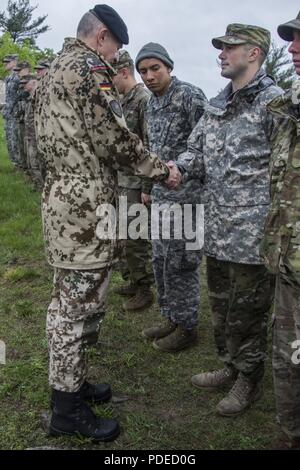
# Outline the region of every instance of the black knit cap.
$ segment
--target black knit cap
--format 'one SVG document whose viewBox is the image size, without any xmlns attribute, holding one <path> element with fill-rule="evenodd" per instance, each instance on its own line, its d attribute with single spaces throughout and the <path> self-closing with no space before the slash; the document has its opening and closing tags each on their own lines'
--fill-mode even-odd
<svg viewBox="0 0 300 470">
<path fill-rule="evenodd" d="M 115 10 L 111 7 L 107 5 L 103 4 L 104 5 L 96 5 L 92 10 L 88 10 L 99 19 L 99 21 L 103 22 L 107 27 L 114 35 L 121 44 L 128 45 L 129 41 L 128 28 L 123 20 Z"/>
</svg>

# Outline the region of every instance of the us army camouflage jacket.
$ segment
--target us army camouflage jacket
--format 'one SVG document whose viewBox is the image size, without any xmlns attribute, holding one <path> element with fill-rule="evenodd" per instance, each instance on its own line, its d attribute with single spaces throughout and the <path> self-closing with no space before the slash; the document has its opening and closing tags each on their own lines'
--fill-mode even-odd
<svg viewBox="0 0 300 470">
<path fill-rule="evenodd" d="M 267 219 L 265 231 L 265 237 L 261 249 L 261 253 L 270 271 L 277 274 L 282 263 L 286 266 L 296 282 L 300 283 L 300 106 L 300 82 L 298 81 L 293 85 L 293 89 L 270 103 L 268 108 L 279 120 L 278 132 L 274 136 L 272 144 L 272 156 L 270 168 L 271 176 L 271 190 L 272 204 Z"/>
<path fill-rule="evenodd" d="M 207 102 L 205 95 L 200 89 L 188 83 L 180 81 L 174 76 L 166 94 L 162 97 L 158 97 L 152 94 L 146 112 L 150 150 L 158 154 L 163 161 L 167 162 L 171 160 L 176 161 L 179 155 L 187 149 L 187 140 L 193 129 L 203 114 L 205 106 Z M 200 186 L 199 181 L 194 180 L 185 184 L 177 191 L 172 191 L 160 185 L 154 185 L 152 192 L 152 199 L 154 203 L 163 203 L 167 202 L 182 203 L 193 203 L 197 200 L 199 203 L 200 191 Z"/>
<path fill-rule="evenodd" d="M 129 93 L 122 98 L 121 102 L 125 119 L 128 127 L 130 131 L 139 136 L 146 148 L 149 147 L 148 143 L 147 128 L 145 118 L 145 112 L 149 98 L 149 94 L 142 84 L 137 84 Z M 118 185 L 123 188 L 143 190 L 143 191 L 147 191 L 148 184 L 147 186 L 140 177 L 128 176 L 123 172 L 119 172 L 118 177 Z"/>
<path fill-rule="evenodd" d="M 5 79 L 5 104 L 4 108 L 3 115 L 5 119 L 12 119 L 16 100 L 19 88 L 19 84 L 20 80 L 18 75 L 17 73 L 13 73 Z"/>
<path fill-rule="evenodd" d="M 127 166 L 134 174 L 162 180 L 168 176 L 169 170 L 155 155 L 151 155 L 144 148 L 137 136 L 129 132 L 122 111 L 117 92 L 112 83 L 113 69 L 91 49 L 78 39 L 67 38 L 62 51 L 53 63 L 50 70 L 41 81 L 37 89 L 35 107 L 35 121 L 38 149 L 47 165 L 47 176 L 44 188 L 42 206 L 44 233 L 49 263 L 56 267 L 74 269 L 96 269 L 107 266 L 111 262 L 113 251 L 112 241 L 97 239 L 96 228 L 101 219 L 98 209 L 101 205 L 114 202 L 115 192 L 117 184 L 117 171 Z"/>
<path fill-rule="evenodd" d="M 269 189 L 269 177 L 270 141 L 275 130 L 273 118 L 266 108 L 267 103 L 282 93 L 271 78 L 267 76 L 263 71 L 259 71 L 250 84 L 233 94 L 230 83 L 220 95 L 212 99 L 203 117 L 194 130 L 189 140 L 187 152 L 178 159 L 188 171 L 191 177 L 205 177 L 205 181 L 203 201 L 205 205 L 205 254 L 220 260 L 249 264 L 264 264 L 259 255 L 259 244 L 262 238 L 265 221 L 270 202 Z"/>
</svg>

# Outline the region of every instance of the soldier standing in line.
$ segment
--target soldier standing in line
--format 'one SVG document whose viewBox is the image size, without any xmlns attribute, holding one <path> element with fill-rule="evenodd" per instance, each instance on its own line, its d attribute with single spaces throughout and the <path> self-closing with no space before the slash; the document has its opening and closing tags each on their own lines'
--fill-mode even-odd
<svg viewBox="0 0 300 470">
<path fill-rule="evenodd" d="M 211 100 L 204 115 L 189 139 L 188 152 L 179 159 L 179 163 L 188 168 L 191 176 L 205 177 L 204 197 L 205 211 L 205 253 L 207 257 L 207 278 L 216 344 L 220 360 L 226 365 L 223 369 L 199 374 L 192 378 L 193 385 L 201 389 L 210 390 L 225 386 L 232 386 L 228 394 L 217 406 L 217 412 L 223 416 L 235 416 L 241 413 L 262 395 L 261 385 L 264 374 L 264 365 L 267 355 L 267 335 L 268 315 L 274 296 L 273 281 L 258 253 L 270 200 L 269 193 L 269 179 L 270 141 L 276 129 L 273 119 L 266 106 L 269 101 L 282 93 L 271 77 L 267 76 L 262 67 L 270 46 L 270 32 L 261 27 L 248 25 L 230 24 L 225 35 L 212 40 L 214 47 L 221 50 L 220 56 L 222 76 L 231 80 L 230 84 L 215 98 Z"/>
<path fill-rule="evenodd" d="M 200 301 L 199 268 L 202 256 L 202 250 L 189 251 L 186 247 L 187 241 L 184 233 L 181 239 L 175 236 L 175 217 L 171 222 L 172 231 L 170 239 L 165 240 L 161 229 L 158 240 L 152 240 L 153 260 L 153 266 L 158 296 L 158 301 L 163 319 L 161 324 L 143 330 L 143 337 L 153 340 L 153 347 L 158 350 L 166 352 L 175 352 L 186 348 L 194 344 L 197 339 L 198 313 Z M 150 150 L 158 154 L 163 161 L 167 162 L 174 159 L 186 150 L 188 137 L 203 114 L 206 103 L 206 97 L 200 89 L 188 83 L 183 82 L 170 75 L 175 65 L 165 48 L 155 43 L 149 43 L 142 48 L 136 59 L 136 67 L 151 94 L 146 114 Z M 178 205 L 183 210 L 185 204 L 190 204 L 195 214 L 195 203 L 199 202 L 201 185 L 197 180 L 187 182 L 179 191 L 173 191 L 158 184 L 154 185 L 151 195 L 153 203 L 162 207 Z M 186 222 L 183 215 L 181 222 L 183 228 Z M 194 214 L 191 221 L 195 227 Z"/>
<path fill-rule="evenodd" d="M 26 106 L 28 99 L 28 93 L 24 91 L 23 87 L 21 87 L 19 82 L 18 90 L 15 103 L 14 112 L 15 117 L 16 121 L 16 136 L 17 146 L 19 154 L 19 159 L 23 170 L 28 170 L 27 158 L 25 140 L 25 112 Z M 24 62 L 20 62 L 14 70 L 18 73 L 19 80 L 30 73 L 30 64 L 26 61 L 22 61 Z"/>
<path fill-rule="evenodd" d="M 130 239 L 120 241 L 120 256 L 124 258 L 120 260 L 121 272 L 124 280 L 130 283 L 114 290 L 120 295 L 131 297 L 123 303 L 123 309 L 130 311 L 137 311 L 149 307 L 153 304 L 154 298 L 151 289 L 154 280 L 152 269 L 150 262 L 151 258 L 151 245 L 148 240 L 131 240 Z M 146 148 L 148 148 L 147 125 L 146 127 L 145 112 L 149 98 L 149 94 L 142 84 L 137 83 L 134 73 L 134 63 L 127 51 L 123 50 L 119 54 L 119 58 L 117 63 L 113 65 L 118 73 L 113 80 L 114 83 L 122 97 L 122 107 L 128 128 L 142 140 Z M 150 193 L 152 185 L 146 180 L 138 177 L 130 176 L 123 172 L 119 172 L 118 176 L 119 196 L 127 198 L 128 209 L 134 204 L 142 204 L 142 194 Z M 131 220 L 129 216 L 128 220 L 129 224 Z"/>
<path fill-rule="evenodd" d="M 25 147 L 27 158 L 27 164 L 29 173 L 32 180 L 37 190 L 41 190 L 43 186 L 43 182 L 42 171 L 38 154 L 35 131 L 34 118 L 34 101 L 35 93 L 38 83 L 37 76 L 32 74 L 25 76 L 21 78 L 20 83 L 26 93 L 28 93 L 28 97 L 26 101 L 25 114 Z"/>
<path fill-rule="evenodd" d="M 96 417 L 86 401 L 97 403 L 108 400 L 111 396 L 110 386 L 106 384 L 91 385 L 87 380 L 86 347 L 97 342 L 100 325 L 104 318 L 106 294 L 109 282 L 114 250 L 113 241 L 104 236 L 107 220 L 101 212 L 109 205 L 114 205 L 117 187 L 117 171 L 126 167 L 138 176 L 145 176 L 170 184 L 180 181 L 177 169 L 171 169 L 143 147 L 139 138 L 128 130 L 116 89 L 111 81 L 115 73 L 109 63 L 115 61 L 118 49 L 129 42 L 127 27 L 117 12 L 107 5 L 97 5 L 82 17 L 77 30 L 77 38 L 66 38 L 61 54 L 54 61 L 49 71 L 41 80 L 36 92 L 35 122 L 38 148 L 47 164 L 47 174 L 42 197 L 42 211 L 45 239 L 48 261 L 55 269 L 53 294 L 47 317 L 47 331 L 50 361 L 49 380 L 52 391 L 52 415 L 49 433 L 54 436 L 79 434 L 97 441 L 107 441 L 115 439 L 119 433 L 118 423 L 114 420 Z"/>
<path fill-rule="evenodd" d="M 272 101 L 268 106 L 269 111 L 279 120 L 278 131 L 272 143 L 271 176 L 271 194 L 272 202 L 266 224 L 265 235 L 261 249 L 267 268 L 277 276 L 275 296 L 275 323 L 273 345 L 274 349 L 273 358 L 274 382 L 279 423 L 288 441 L 283 444 L 289 448 L 300 448 L 300 365 L 299 360 L 300 338 L 300 82 L 296 81 L 291 89 L 282 96 Z M 300 11 L 297 18 L 279 26 L 278 31 L 280 37 L 290 43 L 289 51 L 292 55 L 296 72 L 300 77 Z"/>
<path fill-rule="evenodd" d="M 11 73 L 6 77 L 5 82 L 5 104 L 3 114 L 5 121 L 6 138 L 9 157 L 16 169 L 20 167 L 19 153 L 17 150 L 16 127 L 16 120 L 14 116 L 14 109 L 17 95 L 18 91 L 19 81 L 19 76 L 14 70 L 17 65 L 18 57 L 17 55 L 9 55 L 4 57 L 3 61 L 5 65 L 5 69 Z"/>
<path fill-rule="evenodd" d="M 50 67 L 50 61 L 46 60 L 40 60 L 37 65 L 36 65 L 34 69 L 35 69 L 36 73 L 38 78 L 41 78 L 46 74 Z"/>
</svg>

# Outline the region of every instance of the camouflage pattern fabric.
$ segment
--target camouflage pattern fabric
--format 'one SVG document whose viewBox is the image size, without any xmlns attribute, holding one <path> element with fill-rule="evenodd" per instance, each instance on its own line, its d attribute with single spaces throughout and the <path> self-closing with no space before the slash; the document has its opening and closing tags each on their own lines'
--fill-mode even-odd
<svg viewBox="0 0 300 470">
<path fill-rule="evenodd" d="M 3 114 L 5 121 L 6 138 L 9 156 L 11 161 L 14 165 L 19 166 L 20 164 L 20 157 L 19 152 L 18 141 L 16 137 L 17 133 L 17 122 L 14 116 L 14 109 L 18 91 L 19 85 L 19 78 L 17 73 L 13 73 L 5 79 L 5 104 Z"/>
<path fill-rule="evenodd" d="M 34 104 L 32 96 L 28 101 L 26 106 L 25 113 L 25 142 L 27 158 L 27 165 L 29 169 L 32 179 L 36 186 L 40 189 L 43 187 L 43 176 L 44 172 L 42 167 L 41 160 L 38 155 L 34 122 Z"/>
<path fill-rule="evenodd" d="M 137 285 L 151 285 L 154 283 L 153 272 L 151 264 L 151 245 L 150 241 L 141 239 L 135 240 L 127 239 L 129 240 L 119 240 L 118 245 L 119 269 L 124 280 Z M 131 189 L 119 188 L 119 196 L 127 198 L 128 211 L 133 204 L 141 204 L 141 189 Z M 128 226 L 134 218 L 128 216 Z"/>
<path fill-rule="evenodd" d="M 65 42 L 62 52 L 53 62 L 50 70 L 41 80 L 36 92 L 35 109 L 35 119 L 38 149 L 47 167 L 47 176 L 43 193 L 42 211 L 48 262 L 55 267 L 80 270 L 104 268 L 112 261 L 113 247 L 111 240 L 99 240 L 96 235 L 96 230 L 101 217 L 96 214 L 99 205 L 115 202 L 117 179 L 117 171 L 126 166 L 136 176 L 146 176 L 162 182 L 169 174 L 169 170 L 157 157 L 145 150 L 139 138 L 128 130 L 116 90 L 112 82 L 114 71 L 109 64 L 99 57 L 94 50 L 78 39 L 68 38 Z"/>
<path fill-rule="evenodd" d="M 153 267 L 158 296 L 158 301 L 162 314 L 175 323 L 180 324 L 187 329 L 191 329 L 197 325 L 200 299 L 199 284 L 199 267 L 202 256 L 202 251 L 186 251 L 186 239 L 178 240 L 173 239 L 163 240 L 161 236 L 159 240 L 152 240 L 153 260 Z M 163 161 L 167 162 L 171 160 L 176 161 L 178 156 L 186 150 L 188 137 L 203 114 L 206 103 L 206 98 L 202 91 L 198 88 L 173 77 L 167 93 L 163 97 L 151 96 L 146 113 L 150 150 L 158 154 Z M 152 201 L 157 204 L 193 204 L 200 203 L 200 195 L 201 185 L 199 181 L 193 180 L 182 185 L 176 192 L 155 184 L 152 191 Z M 186 292 L 190 292 L 187 298 Z"/>
<path fill-rule="evenodd" d="M 251 44 L 260 47 L 267 56 L 270 48 L 271 40 L 271 35 L 269 31 L 263 28 L 256 26 L 236 23 L 228 25 L 225 36 L 219 37 L 212 40 L 213 45 L 218 49 L 222 49 L 223 44 L 232 45 Z"/>
<path fill-rule="evenodd" d="M 269 270 L 277 275 L 277 279 L 275 299 L 275 328 L 273 344 L 274 348 L 273 364 L 276 399 L 278 416 L 282 429 L 289 438 L 300 439 L 300 365 L 292 363 L 292 357 L 296 350 L 292 348 L 293 341 L 300 340 L 300 141 L 299 137 L 300 123 L 300 84 L 298 80 L 285 95 L 272 101 L 269 105 L 269 109 L 279 120 L 278 131 L 275 135 L 272 144 L 272 156 L 270 168 L 271 176 L 271 190 L 272 202 L 266 223 L 264 240 L 261 246 L 261 253 Z"/>
<path fill-rule="evenodd" d="M 151 255 L 151 245 L 149 241 L 140 239 L 141 240 L 119 240 L 119 266 L 123 279 L 135 284 L 151 285 L 153 282 L 153 273 L 150 265 Z M 149 98 L 149 94 L 145 89 L 142 84 L 137 84 L 128 94 L 123 97 L 121 102 L 127 125 L 130 131 L 139 136 L 146 148 L 149 147 L 148 143 L 147 128 L 145 118 L 145 112 Z M 127 198 L 128 210 L 134 204 L 141 204 L 141 191 L 148 193 L 151 192 L 152 184 L 138 177 L 130 176 L 123 172 L 118 172 L 118 177 L 119 195 Z M 129 225 L 133 218 L 128 217 Z"/>
<path fill-rule="evenodd" d="M 72 393 L 78 391 L 86 379 L 87 371 L 86 348 L 93 345 L 97 342 L 101 323 L 105 314 L 105 300 L 110 278 L 110 272 L 106 269 L 93 271 L 82 271 L 55 269 L 54 280 L 54 286 L 51 303 L 48 310 L 47 321 L 47 335 L 49 348 L 50 364 L 49 381 L 51 386 L 56 390 Z"/>
<path fill-rule="evenodd" d="M 28 101 L 30 97 L 29 93 L 23 90 L 23 88 L 19 86 L 15 104 L 14 109 L 14 115 L 16 120 L 17 126 L 17 132 L 16 136 L 18 149 L 20 158 L 20 163 L 23 169 L 28 169 L 26 148 L 25 135 L 25 112 Z"/>
<path fill-rule="evenodd" d="M 203 117 L 192 133 L 188 143 L 188 150 L 179 158 L 179 164 L 188 171 L 189 177 L 206 179 L 202 200 L 205 205 L 205 255 L 221 260 L 247 264 L 263 264 L 259 251 L 259 245 L 263 236 L 263 230 L 270 202 L 269 181 L 270 140 L 276 131 L 276 126 L 273 118 L 266 108 L 268 102 L 282 93 L 280 89 L 274 85 L 274 81 L 261 70 L 247 86 L 233 94 L 231 84 L 216 98 L 211 101 Z"/>
<path fill-rule="evenodd" d="M 264 363 L 267 357 L 267 336 L 268 314 L 271 307 L 274 295 L 274 281 L 264 266 L 244 265 L 221 261 L 207 257 L 207 277 L 210 303 L 211 307 L 215 339 L 218 355 L 221 361 L 241 372 L 253 382 L 257 383 L 264 377 Z"/>
<path fill-rule="evenodd" d="M 300 439 L 300 364 L 293 363 L 292 358 L 297 351 L 292 348 L 292 344 L 298 340 L 300 345 L 300 288 L 299 283 L 294 281 L 292 276 L 287 266 L 282 266 L 280 275 L 277 279 L 275 298 L 275 318 L 273 348 L 273 364 L 275 392 L 278 418 L 283 432 L 291 439 Z M 295 355 L 299 361 L 299 353 Z"/>
<path fill-rule="evenodd" d="M 146 148 L 149 147 L 148 143 L 147 126 L 145 118 L 145 112 L 149 98 L 149 94 L 143 86 L 142 84 L 137 84 L 130 92 L 121 99 L 122 108 L 127 125 L 130 131 L 139 136 Z M 120 188 L 139 189 L 149 194 L 147 182 L 142 183 L 144 180 L 138 177 L 130 176 L 126 175 L 126 172 L 118 172 L 118 184 Z M 152 186 L 150 182 L 150 193 Z"/>
<path fill-rule="evenodd" d="M 269 105 L 269 110 L 279 119 L 278 131 L 275 135 L 272 144 L 272 158 L 270 167 L 271 177 L 271 189 L 272 203 L 265 226 L 265 236 L 261 248 L 261 253 L 269 270 L 274 273 L 279 273 L 280 264 L 287 265 L 295 281 L 300 285 L 300 142 L 299 138 L 300 126 L 300 117 L 299 104 L 294 104 L 298 89 L 300 103 L 300 85 L 298 81 L 293 89 L 285 94 L 284 96 L 272 101 Z"/>
</svg>

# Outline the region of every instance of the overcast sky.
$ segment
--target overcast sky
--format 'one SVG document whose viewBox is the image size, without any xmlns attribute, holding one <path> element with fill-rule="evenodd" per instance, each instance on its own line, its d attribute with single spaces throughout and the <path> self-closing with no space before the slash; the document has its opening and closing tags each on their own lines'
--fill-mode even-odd
<svg viewBox="0 0 300 470">
<path fill-rule="evenodd" d="M 130 38 L 130 43 L 127 48 L 134 59 L 142 46 L 148 42 L 159 42 L 167 49 L 175 64 L 174 74 L 179 78 L 197 85 L 202 88 L 208 98 L 216 95 L 218 91 L 226 85 L 227 81 L 220 77 L 220 71 L 217 64 L 218 51 L 211 44 L 212 37 L 224 35 L 227 24 L 234 22 L 255 24 L 269 29 L 278 45 L 285 44 L 277 35 L 277 26 L 296 17 L 300 8 L 299 0 L 252 0 L 245 2 L 234 0 L 153 0 L 149 1 L 141 0 L 106 0 L 108 4 L 117 10 L 128 26 Z M 30 0 L 32 5 L 39 5 L 35 15 L 48 14 L 47 22 L 51 27 L 50 31 L 40 36 L 37 42 L 40 48 L 50 47 L 56 52 L 60 50 L 65 37 L 75 36 L 77 25 L 82 15 L 96 4 L 95 0 Z M 0 0 L 0 11 L 6 9 L 7 0 Z"/>
</svg>

